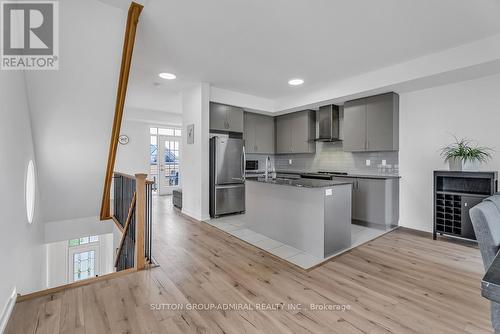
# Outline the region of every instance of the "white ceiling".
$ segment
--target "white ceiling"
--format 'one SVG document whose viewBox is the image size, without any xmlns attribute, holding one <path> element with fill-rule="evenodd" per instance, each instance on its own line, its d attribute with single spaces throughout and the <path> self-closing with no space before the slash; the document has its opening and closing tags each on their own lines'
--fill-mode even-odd
<svg viewBox="0 0 500 334">
<path fill-rule="evenodd" d="M 133 108 L 163 111 L 171 113 L 181 113 L 180 94 L 177 90 L 184 88 L 183 85 L 178 82 L 159 79 L 158 74 L 137 69 L 134 65 L 131 71 L 127 90 L 126 107 Z"/>
<path fill-rule="evenodd" d="M 467 43 L 500 33 L 500 0 L 348 0 L 310 0 L 306 1 L 274 0 L 220 0 L 216 1 L 196 0 L 148 0 L 141 15 L 134 54 L 134 66 L 129 97 L 137 103 L 156 101 L 159 109 L 163 104 L 160 98 L 151 97 L 178 90 L 194 82 L 205 81 L 217 87 L 273 99 L 281 98 L 317 89 L 328 83 L 333 82 Z M 170 82 L 157 79 L 158 72 L 173 72 L 179 79 Z M 299 87 L 288 87 L 287 80 L 295 77 L 303 78 L 307 83 Z M 156 88 L 153 82 L 161 82 L 163 86 Z M 150 109 L 158 109 L 150 104 Z"/>
</svg>

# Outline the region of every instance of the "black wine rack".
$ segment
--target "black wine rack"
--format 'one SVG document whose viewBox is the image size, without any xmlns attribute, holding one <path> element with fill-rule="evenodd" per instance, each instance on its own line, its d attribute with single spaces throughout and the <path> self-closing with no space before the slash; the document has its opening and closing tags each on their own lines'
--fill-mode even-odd
<svg viewBox="0 0 500 334">
<path fill-rule="evenodd" d="M 465 172 L 443 171 L 434 171 L 434 221 L 433 236 L 435 240 L 438 235 L 446 235 L 471 240 L 476 240 L 476 238 L 469 215 L 469 209 L 481 202 L 485 198 L 494 194 L 497 190 L 497 172 Z"/>
</svg>

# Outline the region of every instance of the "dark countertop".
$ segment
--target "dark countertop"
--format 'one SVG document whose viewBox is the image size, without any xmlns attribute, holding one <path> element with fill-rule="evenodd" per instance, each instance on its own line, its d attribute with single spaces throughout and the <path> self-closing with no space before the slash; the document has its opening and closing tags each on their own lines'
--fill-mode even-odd
<svg viewBox="0 0 500 334">
<path fill-rule="evenodd" d="M 308 179 L 292 179 L 294 180 L 286 179 L 280 179 L 282 178 L 272 179 L 270 178 L 266 180 L 265 178 L 251 178 L 246 180 L 252 182 L 257 182 L 271 184 L 291 186 L 297 187 L 312 188 L 322 188 L 343 185 L 352 184 L 349 182 L 341 182 L 328 180 Z"/>
<path fill-rule="evenodd" d="M 481 285 L 481 292 L 482 296 L 490 300 L 495 302 L 500 303 L 500 252 L 495 258 L 490 266 L 482 280 Z"/>
<path fill-rule="evenodd" d="M 398 179 L 402 177 L 398 175 L 388 174 L 361 174 L 351 173 L 353 174 L 341 175 L 335 175 L 334 177 L 358 178 L 375 179 Z M 281 170 L 277 170 L 276 173 L 281 174 L 292 174 L 296 175 L 305 174 L 317 174 L 317 172 L 303 171 Z"/>
</svg>

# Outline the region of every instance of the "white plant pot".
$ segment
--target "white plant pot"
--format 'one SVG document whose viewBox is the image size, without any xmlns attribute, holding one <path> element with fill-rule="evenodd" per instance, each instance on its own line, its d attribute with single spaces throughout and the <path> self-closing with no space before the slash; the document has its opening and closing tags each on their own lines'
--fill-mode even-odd
<svg viewBox="0 0 500 334">
<path fill-rule="evenodd" d="M 450 171 L 479 171 L 479 167 L 480 163 L 477 161 L 468 161 L 464 162 L 463 160 L 459 158 L 454 158 L 456 159 L 450 159 L 449 162 L 449 167 Z"/>
</svg>

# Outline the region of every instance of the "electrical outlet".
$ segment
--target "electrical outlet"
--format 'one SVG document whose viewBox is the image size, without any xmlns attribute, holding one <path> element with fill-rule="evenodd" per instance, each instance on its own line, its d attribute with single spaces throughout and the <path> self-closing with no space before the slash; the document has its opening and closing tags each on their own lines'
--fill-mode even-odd
<svg viewBox="0 0 500 334">
<path fill-rule="evenodd" d="M 386 166 L 387 162 L 386 164 L 386 160 L 382 160 L 382 166 Z"/>
<path fill-rule="evenodd" d="M 372 160 L 368 159 L 366 161 L 366 166 L 370 166 L 371 165 L 371 161 Z"/>
<path fill-rule="evenodd" d="M 292 161 L 293 163 L 292 159 L 289 159 L 288 162 L 289 165 L 292 165 Z"/>
</svg>

